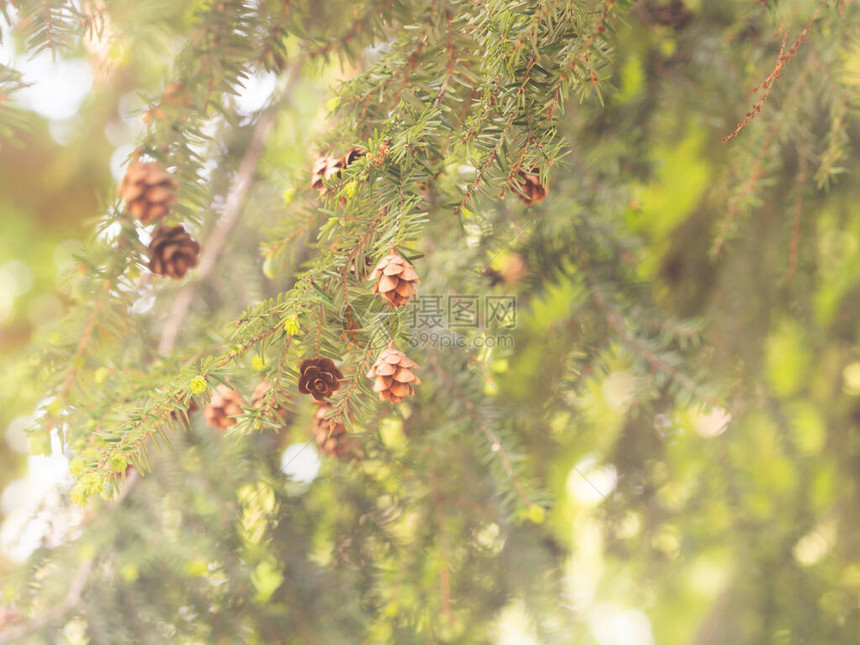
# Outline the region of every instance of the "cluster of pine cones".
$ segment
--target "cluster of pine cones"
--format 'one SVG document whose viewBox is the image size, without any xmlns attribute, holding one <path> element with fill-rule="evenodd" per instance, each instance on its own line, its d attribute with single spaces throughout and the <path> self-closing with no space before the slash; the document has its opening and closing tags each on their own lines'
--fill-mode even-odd
<svg viewBox="0 0 860 645">
<path fill-rule="evenodd" d="M 181 280 L 198 262 L 200 247 L 181 225 L 169 226 L 162 224 L 176 200 L 177 183 L 158 163 L 135 161 L 129 166 L 117 192 L 124 199 L 128 213 L 144 225 L 158 223 L 149 247 L 149 269 L 155 274 Z M 310 431 L 320 453 L 341 458 L 353 458 L 362 452 L 360 442 L 348 434 L 339 412 L 333 415 L 334 407 L 327 399 L 340 387 L 344 376 L 331 359 L 320 356 L 301 362 L 298 383 L 299 393 L 311 395 L 317 406 Z M 414 372 L 420 366 L 390 344 L 376 359 L 367 376 L 375 380 L 373 389 L 381 400 L 398 404 L 414 394 L 414 387 L 421 382 Z M 403 307 L 416 295 L 415 286 L 421 282 L 413 265 L 393 249 L 378 262 L 369 277 L 375 281 L 373 291 L 394 307 Z M 223 384 L 217 387 L 204 411 L 207 424 L 224 431 L 234 425 L 243 411 L 244 400 L 236 389 Z M 325 184 L 366 152 L 354 146 L 341 157 L 323 156 L 313 165 L 311 186 L 323 196 L 328 192 Z M 514 183 L 516 194 L 527 206 L 542 201 L 547 192 L 536 171 L 528 172 L 520 170 Z M 288 410 L 273 399 L 270 383 L 264 381 L 252 392 L 251 408 L 267 407 L 267 414 L 277 416 L 285 426 L 289 416 Z M 354 339 L 357 324 L 349 332 Z"/>
<path fill-rule="evenodd" d="M 362 445 L 357 437 L 349 435 L 344 424 L 325 418 L 334 407 L 324 400 L 319 400 L 308 432 L 321 454 L 346 460 L 353 459 L 362 455 Z M 236 424 L 245 407 L 245 402 L 240 392 L 234 388 L 223 384 L 218 386 L 204 409 L 204 418 L 210 426 L 223 431 Z M 271 384 L 267 381 L 261 381 L 251 395 L 250 408 L 265 409 L 267 416 L 271 417 L 276 424 L 286 427 L 290 420 L 290 412 L 275 399 Z"/>
<path fill-rule="evenodd" d="M 134 161 L 129 166 L 118 189 L 118 194 L 124 199 L 127 212 L 133 217 L 146 225 L 153 223 L 159 224 L 152 237 L 149 247 L 149 268 L 154 274 L 169 277 L 176 280 L 183 278 L 189 270 L 197 265 L 200 247 L 185 230 L 183 226 L 167 226 L 160 224 L 167 216 L 172 205 L 176 202 L 178 185 L 169 174 L 158 163 Z"/>
</svg>

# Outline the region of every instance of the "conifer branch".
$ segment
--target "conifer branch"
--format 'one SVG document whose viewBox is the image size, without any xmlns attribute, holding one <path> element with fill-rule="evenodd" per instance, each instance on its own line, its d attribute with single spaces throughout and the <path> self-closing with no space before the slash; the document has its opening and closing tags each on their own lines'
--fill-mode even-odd
<svg viewBox="0 0 860 645">
<path fill-rule="evenodd" d="M 630 348 L 647 362 L 655 372 L 661 373 L 668 378 L 677 383 L 686 390 L 708 404 L 714 406 L 719 405 L 717 399 L 705 391 L 689 377 L 661 358 L 632 333 L 623 322 L 622 317 L 608 305 L 602 292 L 595 282 L 590 281 L 589 285 L 592 291 L 592 298 L 595 305 L 602 314 L 609 325 Z"/>
<path fill-rule="evenodd" d="M 486 423 L 475 407 L 473 403 L 451 377 L 449 373 L 443 368 L 435 352 L 431 351 L 429 355 L 435 372 L 441 378 L 447 389 L 453 393 L 464 407 L 469 416 L 485 435 L 493 452 L 497 454 L 504 469 L 515 488 L 523 504 L 530 506 L 531 502 L 524 488 L 515 473 L 511 462 L 498 436 Z"/>
<path fill-rule="evenodd" d="M 753 94 L 761 92 L 761 95 L 750 111 L 746 113 L 744 118 L 730 134 L 723 138 L 721 142 L 726 143 L 734 138 L 761 113 L 765 104 L 769 97 L 775 83 L 781 78 L 784 68 L 796 55 L 801 44 L 805 42 L 810 28 L 817 18 L 824 3 L 822 0 L 816 7 L 809 21 L 805 24 L 800 33 L 786 51 L 786 46 L 789 33 L 789 26 L 783 26 L 780 30 L 782 37 L 776 63 L 772 71 L 764 81 L 753 89 Z"/>
</svg>

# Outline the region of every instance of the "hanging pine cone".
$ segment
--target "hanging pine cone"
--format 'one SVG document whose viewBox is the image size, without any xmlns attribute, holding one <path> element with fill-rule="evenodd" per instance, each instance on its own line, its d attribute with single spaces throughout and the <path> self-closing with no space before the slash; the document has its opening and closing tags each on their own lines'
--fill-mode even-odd
<svg viewBox="0 0 860 645">
<path fill-rule="evenodd" d="M 270 390 L 272 386 L 270 382 L 264 380 L 257 385 L 252 394 L 251 401 L 251 406 L 255 408 L 259 408 L 263 406 Z M 270 410 L 278 415 L 284 423 L 286 421 L 289 413 L 286 407 L 284 407 L 274 402 Z"/>
<path fill-rule="evenodd" d="M 312 359 L 305 359 L 300 366 L 300 375 L 298 383 L 299 392 L 303 394 L 311 394 L 316 401 L 321 401 L 328 397 L 335 391 L 340 388 L 340 382 L 343 376 L 340 370 L 336 367 L 331 359 L 323 357 Z"/>
<path fill-rule="evenodd" d="M 332 456 L 344 459 L 350 459 L 359 455 L 361 444 L 358 439 L 349 435 L 346 428 L 342 423 L 324 418 L 334 406 L 324 402 L 318 405 L 313 417 L 313 423 L 310 430 L 319 452 L 328 456 Z"/>
<path fill-rule="evenodd" d="M 353 147 L 341 157 L 327 156 L 322 156 L 317 159 L 312 168 L 311 186 L 319 191 L 320 196 L 324 196 L 327 192 L 324 182 L 329 180 L 333 177 L 339 177 L 342 170 L 349 166 L 354 160 L 367 154 L 363 149 L 357 147 Z"/>
<path fill-rule="evenodd" d="M 324 196 L 327 191 L 324 182 L 339 175 L 343 165 L 343 159 L 330 156 L 324 156 L 317 159 L 312 168 L 311 186 L 319 191 L 320 196 Z"/>
<path fill-rule="evenodd" d="M 418 276 L 411 264 L 398 254 L 392 253 L 382 258 L 371 274 L 370 279 L 377 280 L 372 293 L 378 293 L 395 306 L 404 306 L 415 293 L 414 284 L 420 284 Z"/>
<path fill-rule="evenodd" d="M 118 188 L 118 194 L 126 201 L 126 208 L 129 213 L 144 224 L 162 220 L 167 214 L 172 204 L 177 200 L 176 193 L 178 186 L 168 173 L 156 162 L 141 162 L 135 161 L 128 168 Z"/>
<path fill-rule="evenodd" d="M 542 201 L 546 198 L 547 188 L 540 183 L 538 174 L 535 169 L 530 173 L 520 170 L 515 181 L 515 191 L 519 199 L 527 205 L 531 205 Z"/>
<path fill-rule="evenodd" d="M 239 392 L 222 384 L 218 386 L 215 392 L 204 410 L 204 415 L 208 424 L 220 430 L 225 430 L 236 423 L 235 416 L 241 414 L 242 408 L 243 400 Z"/>
<path fill-rule="evenodd" d="M 150 243 L 150 257 L 149 268 L 153 273 L 175 279 L 182 279 L 189 269 L 197 265 L 200 248 L 198 243 L 192 239 L 182 226 L 174 227 L 161 227 L 157 229 Z"/>
<path fill-rule="evenodd" d="M 342 159 L 342 167 L 344 168 L 348 167 L 351 163 L 357 159 L 366 155 L 366 151 L 364 149 L 354 146 L 348 150 L 345 154 Z"/>
<path fill-rule="evenodd" d="M 400 351 L 389 347 L 381 353 L 367 375 L 375 380 L 373 391 L 379 393 L 380 401 L 389 400 L 393 403 L 402 402 L 406 396 L 414 395 L 413 385 L 420 385 L 420 380 L 412 371 L 420 367 Z"/>
</svg>

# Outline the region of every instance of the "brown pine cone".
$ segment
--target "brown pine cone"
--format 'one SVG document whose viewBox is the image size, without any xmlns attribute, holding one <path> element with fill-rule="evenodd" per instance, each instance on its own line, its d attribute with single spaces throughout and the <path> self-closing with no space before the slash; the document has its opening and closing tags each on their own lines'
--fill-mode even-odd
<svg viewBox="0 0 860 645">
<path fill-rule="evenodd" d="M 182 226 L 174 227 L 161 227 L 157 229 L 150 244 L 150 257 L 149 268 L 153 273 L 175 279 L 182 279 L 189 269 L 197 265 L 200 248 L 199 244 L 191 238 Z"/>
<path fill-rule="evenodd" d="M 411 264 L 398 254 L 392 253 L 382 258 L 371 274 L 370 279 L 377 280 L 372 293 L 378 293 L 395 306 L 404 306 L 415 293 L 414 284 L 420 284 L 417 274 Z"/>
<path fill-rule="evenodd" d="M 364 149 L 354 146 L 345 153 L 342 159 L 342 167 L 344 168 L 348 167 L 351 163 L 357 159 L 366 155 L 366 151 Z"/>
<path fill-rule="evenodd" d="M 171 177 L 157 162 L 139 162 L 135 161 L 128 168 L 119 186 L 118 193 L 125 201 L 127 210 L 133 217 L 139 220 L 144 224 L 162 220 L 167 214 L 172 204 L 177 200 L 176 193 L 178 185 Z"/>
<path fill-rule="evenodd" d="M 328 456 L 332 456 L 344 459 L 350 459 L 359 455 L 361 444 L 358 439 L 349 435 L 345 426 L 341 423 L 325 419 L 326 414 L 332 409 L 333 405 L 323 402 L 318 405 L 313 417 L 313 423 L 310 430 L 319 452 Z"/>
<path fill-rule="evenodd" d="M 538 172 L 535 169 L 530 173 L 520 170 L 514 183 L 517 197 L 527 205 L 531 205 L 542 201 L 546 198 L 547 191 L 546 187 L 540 184 Z"/>
<path fill-rule="evenodd" d="M 220 430 L 225 430 L 236 423 L 235 416 L 241 414 L 242 410 L 243 400 L 239 392 L 222 384 L 218 386 L 215 392 L 204 410 L 204 415 L 208 424 Z"/>
<path fill-rule="evenodd" d="M 402 402 L 406 397 L 414 394 L 413 385 L 420 385 L 420 380 L 412 371 L 420 367 L 400 351 L 392 348 L 388 348 L 382 352 L 368 373 L 368 377 L 375 378 L 373 390 L 379 393 L 380 401 L 389 400 L 393 403 Z"/>
<path fill-rule="evenodd" d="M 336 367 L 331 359 L 323 357 L 312 359 L 306 359 L 301 364 L 298 385 L 299 392 L 303 394 L 311 394 L 316 401 L 321 401 L 340 388 L 340 380 L 344 378 L 342 372 Z"/>
<path fill-rule="evenodd" d="M 324 196 L 328 192 L 323 182 L 340 175 L 340 171 L 344 167 L 343 158 L 339 158 L 330 156 L 325 156 L 317 159 L 312 168 L 311 186 L 319 191 L 320 196 Z"/>
<path fill-rule="evenodd" d="M 252 394 L 251 401 L 251 406 L 255 408 L 259 408 L 263 406 L 265 401 L 272 386 L 269 382 L 264 380 L 257 385 Z M 278 415 L 284 423 L 286 422 L 288 415 L 288 410 L 282 406 L 273 401 L 271 411 Z"/>
<path fill-rule="evenodd" d="M 328 192 L 323 182 L 335 177 L 339 177 L 342 170 L 347 167 L 356 159 L 365 155 L 365 151 L 358 147 L 351 147 L 342 157 L 324 156 L 319 157 L 314 164 L 312 169 L 311 186 L 319 191 L 320 196 L 324 196 Z"/>
</svg>

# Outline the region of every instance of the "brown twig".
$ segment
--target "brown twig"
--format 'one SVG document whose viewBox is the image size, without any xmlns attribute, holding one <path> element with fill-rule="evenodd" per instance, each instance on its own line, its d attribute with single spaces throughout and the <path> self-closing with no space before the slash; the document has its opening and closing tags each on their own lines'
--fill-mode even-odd
<svg viewBox="0 0 860 645">
<path fill-rule="evenodd" d="M 254 129 L 246 151 L 240 163 L 234 180 L 227 195 L 223 214 L 204 245 L 195 274 L 195 279 L 185 285 L 178 295 L 171 308 L 156 350 L 161 354 L 168 354 L 174 346 L 180 329 L 195 297 L 198 287 L 211 273 L 219 255 L 225 246 L 231 232 L 238 222 L 243 206 L 253 184 L 253 177 L 258 161 L 263 155 L 262 150 L 266 136 L 274 121 L 274 110 L 269 110 L 260 117 Z M 288 99 L 299 77 L 299 73 L 303 65 L 303 60 L 298 60 L 290 70 L 283 100 Z"/>
<path fill-rule="evenodd" d="M 816 19 L 823 3 L 819 3 L 812 15 L 790 47 L 786 51 L 786 46 L 789 33 L 789 29 L 786 25 L 774 36 L 777 38 L 782 35 L 779 53 L 774 68 L 765 80 L 753 89 L 753 95 L 761 91 L 761 95 L 750 111 L 746 113 L 744 118 L 731 133 L 722 139 L 723 144 L 736 137 L 762 110 L 777 80 L 781 78 L 782 72 L 786 66 L 797 53 L 801 44 L 805 41 L 809 30 L 812 24 Z"/>
<path fill-rule="evenodd" d="M 225 246 L 231 232 L 238 222 L 245 201 L 253 183 L 253 175 L 260 157 L 265 137 L 274 120 L 274 114 L 268 111 L 259 120 L 255 127 L 247 149 L 241 161 L 234 180 L 227 195 L 223 214 L 203 247 L 194 280 L 186 284 L 178 294 L 170 310 L 156 350 L 161 354 L 168 354 L 174 346 L 180 329 L 193 302 L 200 284 L 207 278 L 214 268 L 216 260 Z"/>
</svg>

